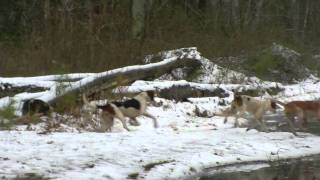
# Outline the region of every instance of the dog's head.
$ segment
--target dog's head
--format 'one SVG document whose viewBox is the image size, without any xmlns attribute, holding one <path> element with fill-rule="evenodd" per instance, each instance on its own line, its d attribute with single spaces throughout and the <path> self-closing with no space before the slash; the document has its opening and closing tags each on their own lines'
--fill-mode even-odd
<svg viewBox="0 0 320 180">
<path fill-rule="evenodd" d="M 97 105 L 97 108 L 103 110 L 101 111 L 106 112 L 112 115 L 115 115 L 115 111 L 113 106 L 112 108 L 112 105 L 108 103 L 109 104 L 103 105 Z"/>
<path fill-rule="evenodd" d="M 235 105 L 239 107 L 243 105 L 243 100 L 241 96 L 242 95 L 235 95 L 234 98 Z"/>
<path fill-rule="evenodd" d="M 275 101 L 271 100 L 270 101 L 270 110 L 275 113 L 277 109 L 277 103 Z"/>
<path fill-rule="evenodd" d="M 154 101 L 155 93 L 154 91 L 147 91 L 148 96 L 150 100 L 150 101 Z"/>
<path fill-rule="evenodd" d="M 141 96 L 147 100 L 147 101 L 152 102 L 154 101 L 154 97 L 155 95 L 154 91 L 144 91 L 146 92 L 142 92 L 138 95 Z"/>
</svg>

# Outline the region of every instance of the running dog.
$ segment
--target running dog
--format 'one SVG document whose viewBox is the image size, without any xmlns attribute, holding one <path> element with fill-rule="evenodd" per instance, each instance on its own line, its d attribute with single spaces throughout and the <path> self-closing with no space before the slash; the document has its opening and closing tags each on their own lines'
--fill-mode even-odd
<svg viewBox="0 0 320 180">
<path fill-rule="evenodd" d="M 235 95 L 230 108 L 226 110 L 224 123 L 228 122 L 227 121 L 228 116 L 233 115 L 237 116 L 236 117 L 234 127 L 238 127 L 239 124 L 238 119 L 239 117 L 244 115 L 245 111 L 246 112 L 254 116 L 254 123 L 255 125 L 257 121 L 261 126 L 261 128 L 266 131 L 268 131 L 267 130 L 266 126 L 263 120 L 263 115 L 268 111 L 270 111 L 275 112 L 277 107 L 276 108 L 276 103 L 272 100 L 268 99 L 262 100 L 257 99 L 257 98 L 245 95 Z M 247 130 L 249 130 L 254 127 L 250 126 Z"/>
<path fill-rule="evenodd" d="M 120 110 L 116 105 L 112 103 L 108 103 L 105 105 L 98 105 L 94 103 L 89 103 L 85 95 L 83 93 L 83 98 L 84 106 L 85 104 L 91 113 L 97 110 L 97 109 L 101 109 L 102 111 L 101 115 L 100 113 L 100 117 L 103 121 L 102 122 L 106 127 L 106 131 L 111 131 L 114 121 L 114 118 L 116 118 L 120 120 L 123 126 L 123 128 L 127 130 L 127 131 L 131 131 L 130 130 L 127 126 L 126 121 L 124 116 Z"/>
<path fill-rule="evenodd" d="M 292 101 L 288 103 L 284 103 L 279 101 L 276 101 L 276 102 L 284 107 L 284 111 L 286 116 L 289 120 L 289 122 L 294 122 L 294 118 L 297 117 L 298 119 L 298 125 L 300 129 L 303 129 L 303 125 L 304 127 L 306 126 L 308 122 L 308 118 L 313 117 L 315 117 L 319 122 L 320 120 L 320 101 Z"/>
<path fill-rule="evenodd" d="M 92 108 L 91 112 L 92 111 L 96 109 L 100 109 L 103 111 L 101 117 L 105 121 L 110 121 L 110 119 L 113 121 L 113 117 L 118 118 L 122 123 L 124 128 L 128 130 L 129 132 L 129 130 L 126 124 L 125 117 L 129 117 L 130 119 L 130 124 L 137 125 L 141 124 L 135 118 L 139 116 L 143 115 L 152 119 L 153 121 L 154 127 L 157 128 L 158 124 L 156 118 L 150 114 L 146 111 L 147 107 L 147 103 L 154 100 L 154 92 L 152 91 L 148 91 L 146 92 L 142 92 L 140 93 L 136 96 L 130 99 L 123 101 L 114 101 L 102 106 L 94 104 L 94 105 L 90 104 L 84 96 L 83 100 L 85 104 Z M 112 123 L 106 123 L 109 124 L 114 124 Z M 112 115 L 112 118 L 109 117 Z"/>
<path fill-rule="evenodd" d="M 147 92 L 142 92 L 140 93 L 136 96 L 132 98 L 122 102 L 118 101 L 112 102 L 112 104 L 116 105 L 125 117 L 129 117 L 130 119 L 130 121 L 129 121 L 131 125 L 140 125 L 140 124 L 136 119 L 137 116 L 143 115 L 152 119 L 153 121 L 154 127 L 157 128 L 158 126 L 157 119 L 146 111 L 148 102 L 154 101 L 154 92 L 152 91 L 145 91 Z"/>
</svg>

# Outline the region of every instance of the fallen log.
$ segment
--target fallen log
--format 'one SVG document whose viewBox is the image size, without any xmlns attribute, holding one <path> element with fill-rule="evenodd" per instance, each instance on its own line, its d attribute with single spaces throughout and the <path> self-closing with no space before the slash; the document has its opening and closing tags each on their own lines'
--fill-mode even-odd
<svg viewBox="0 0 320 180">
<path fill-rule="evenodd" d="M 39 98 L 51 104 L 58 100 L 60 98 L 68 94 L 75 93 L 95 91 L 103 89 L 111 89 L 123 84 L 128 84 L 136 80 L 150 78 L 154 78 L 166 73 L 174 69 L 181 67 L 191 67 L 195 68 L 201 65 L 201 62 L 199 61 L 200 55 L 196 48 L 184 48 L 178 53 L 174 54 L 169 58 L 168 58 L 156 63 L 152 63 L 144 65 L 137 65 L 120 68 L 96 74 L 89 77 L 83 79 L 74 83 L 69 86 L 60 88 L 59 86 L 55 86 L 50 89 L 51 92 Z"/>
<path fill-rule="evenodd" d="M 8 96 L 13 96 L 20 93 L 24 92 L 28 92 L 30 93 L 35 92 L 39 92 L 43 91 L 48 90 L 54 85 L 57 83 L 62 83 L 69 84 L 87 77 L 94 75 L 96 73 L 72 73 L 72 74 L 50 75 L 43 76 L 27 77 L 0 77 L 0 98 Z"/>
<path fill-rule="evenodd" d="M 13 96 L 20 93 L 27 92 L 39 92 L 44 91 L 49 89 L 50 88 L 41 87 L 34 85 L 15 86 L 12 86 L 12 84 L 4 83 L 0 84 L 0 98 L 8 96 Z"/>
<path fill-rule="evenodd" d="M 77 94 L 85 92 L 92 92 L 99 91 L 103 89 L 111 89 L 116 87 L 120 85 L 125 85 L 137 80 L 143 79 L 154 78 L 171 71 L 174 69 L 182 67 L 190 67 L 195 68 L 201 65 L 200 58 L 200 54 L 196 48 L 183 48 L 175 51 L 177 52 L 167 56 L 159 62 L 142 65 L 137 65 L 120 68 L 100 73 L 96 73 L 89 76 L 85 77 L 78 81 L 68 83 L 66 82 L 57 82 L 53 83 L 49 90 L 43 92 L 31 93 L 22 93 L 18 94 L 9 100 L 8 99 L 0 99 L 0 107 L 5 106 L 5 103 L 12 102 L 11 100 L 15 101 L 15 106 L 20 112 L 18 115 L 21 115 L 21 108 L 23 107 L 25 102 L 29 99 L 38 99 L 46 102 L 51 105 L 54 104 L 68 95 Z M 1 100 L 4 102 L 2 104 Z"/>
<path fill-rule="evenodd" d="M 130 86 L 122 86 L 117 88 L 113 92 L 117 94 L 123 94 L 128 95 L 151 90 L 156 91 L 159 97 L 172 100 L 180 101 L 184 101 L 189 98 L 196 97 L 218 97 L 223 98 L 227 97 L 235 92 L 240 95 L 243 94 L 253 96 L 261 96 L 267 93 L 271 95 L 275 95 L 284 89 L 280 83 L 273 83 L 261 85 L 252 85 L 230 84 L 206 84 L 190 82 L 183 80 L 179 81 L 138 81 L 134 83 Z"/>
</svg>

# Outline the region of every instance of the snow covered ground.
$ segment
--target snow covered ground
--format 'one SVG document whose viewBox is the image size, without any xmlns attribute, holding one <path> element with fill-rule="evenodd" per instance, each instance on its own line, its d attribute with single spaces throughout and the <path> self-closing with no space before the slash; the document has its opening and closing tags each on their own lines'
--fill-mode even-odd
<svg viewBox="0 0 320 180">
<path fill-rule="evenodd" d="M 299 133 L 300 137 L 296 137 L 287 132 L 274 132 L 266 133 L 253 130 L 246 132 L 246 128 L 233 128 L 232 118 L 227 124 L 223 124 L 223 117 L 215 116 L 208 118 L 195 117 L 196 108 L 206 110 L 218 110 L 217 102 L 212 98 L 191 99 L 193 103 L 186 102 L 178 103 L 158 98 L 156 102 L 161 102 L 161 107 L 150 107 L 149 112 L 156 116 L 161 127 L 154 130 L 151 120 L 145 117 L 138 118 L 142 125 L 138 127 L 131 126 L 132 132 L 127 132 L 121 128 L 121 124 L 117 121 L 112 133 L 75 132 L 53 133 L 45 135 L 39 134 L 35 131 L 0 131 L 0 176 L 6 178 L 21 177 L 25 174 L 35 174 L 50 178 L 63 179 L 125 179 L 131 177 L 150 179 L 183 179 L 202 172 L 204 169 L 223 165 L 246 162 L 268 161 L 312 155 L 320 153 L 320 137 L 305 133 Z"/>
<path fill-rule="evenodd" d="M 141 127 L 130 126 L 132 132 L 126 132 L 117 120 L 113 131 L 109 133 L 100 133 L 81 131 L 71 127 L 63 127 L 65 132 L 54 132 L 47 134 L 43 134 L 41 124 L 33 127 L 34 131 L 26 131 L 26 127 L 21 126 L 11 131 L 0 131 L 0 178 L 10 178 L 34 175 L 57 179 L 124 179 L 128 178 L 147 179 L 185 179 L 201 173 L 204 169 L 233 164 L 248 162 L 266 162 L 312 155 L 320 154 L 320 136 L 304 133 L 299 133 L 299 138 L 287 132 L 259 132 L 253 129 L 247 132 L 245 128 L 233 128 L 233 120 L 232 116 L 226 125 L 223 121 L 224 117 L 214 115 L 228 106 L 221 105 L 232 101 L 232 96 L 224 98 L 213 97 L 205 98 L 189 98 L 189 102 L 177 102 L 156 98 L 158 106 L 152 106 L 147 110 L 157 118 L 160 126 L 157 130 L 153 128 L 152 120 L 145 117 L 138 117 Z M 256 78 L 248 78 L 243 80 L 244 84 L 231 84 L 228 79 L 236 77 L 243 79 L 242 75 L 232 71 L 225 82 L 215 78 L 223 69 L 206 61 L 203 67 L 208 74 L 204 74 L 193 84 L 183 80 L 177 81 L 163 81 L 159 80 L 151 82 L 138 81 L 126 90 L 135 92 L 179 84 L 182 85 L 187 84 L 206 89 L 220 87 L 230 91 L 239 85 L 243 88 L 262 87 L 280 87 L 285 89 L 276 96 L 271 97 L 286 102 L 293 100 L 311 100 L 320 99 L 320 82 L 318 78 L 312 77 L 295 85 L 284 85 L 272 82 L 263 82 Z M 30 83 L 42 87 L 50 88 L 50 90 L 36 93 L 21 93 L 13 97 L 15 101 L 28 98 L 50 97 L 54 91 L 55 80 L 62 77 L 56 76 L 44 76 L 32 78 L 0 78 L 1 83 L 15 82 L 17 86 L 23 86 Z M 96 74 L 72 74 L 67 78 L 83 81 L 91 81 Z M 10 97 L 5 97 L 0 100 L 0 108 L 10 103 Z M 261 167 L 261 165 L 252 165 L 252 169 Z M 266 93 L 262 98 L 271 98 Z M 246 119 L 240 119 L 242 123 L 246 123 Z M 271 121 L 278 120 L 271 117 Z M 139 68 L 137 65 L 130 68 Z M 73 84 L 81 84 L 79 81 Z"/>
</svg>

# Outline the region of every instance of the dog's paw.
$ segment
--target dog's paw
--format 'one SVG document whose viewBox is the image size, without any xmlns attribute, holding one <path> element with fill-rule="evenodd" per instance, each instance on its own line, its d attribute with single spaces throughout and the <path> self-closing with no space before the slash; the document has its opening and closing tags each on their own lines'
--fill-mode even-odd
<svg viewBox="0 0 320 180">
<path fill-rule="evenodd" d="M 138 121 L 134 120 L 130 120 L 129 123 L 130 125 L 135 126 L 140 126 L 140 123 Z"/>
</svg>

